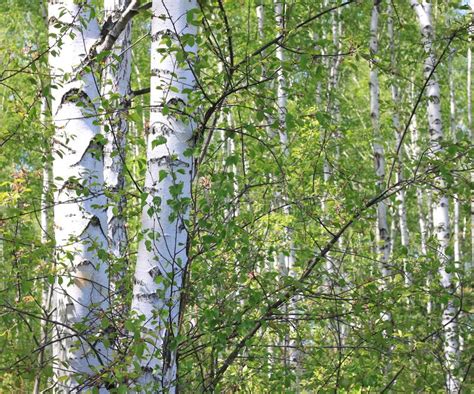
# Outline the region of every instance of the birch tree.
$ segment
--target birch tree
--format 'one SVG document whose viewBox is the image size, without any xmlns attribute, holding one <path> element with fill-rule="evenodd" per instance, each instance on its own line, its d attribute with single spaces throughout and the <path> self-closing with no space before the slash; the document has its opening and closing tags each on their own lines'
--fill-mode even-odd
<svg viewBox="0 0 474 394">
<path fill-rule="evenodd" d="M 434 230 L 438 243 L 437 253 L 439 260 L 439 271 L 442 286 L 451 296 L 444 307 L 441 325 L 444 337 L 444 351 L 446 370 L 446 390 L 454 393 L 459 392 L 459 382 L 455 374 L 459 356 L 459 347 L 457 335 L 457 312 L 452 295 L 454 291 L 452 280 L 452 274 L 447 269 L 452 258 L 447 253 L 450 238 L 448 197 L 444 193 L 445 184 L 443 179 L 439 174 L 436 178 L 437 189 L 433 191 L 433 222 Z M 441 100 L 439 83 L 436 78 L 435 69 L 437 61 L 433 47 L 434 30 L 431 20 L 431 5 L 425 1 L 421 4 L 416 0 L 411 0 L 411 5 L 417 15 L 423 40 L 423 44 L 427 57 L 424 62 L 424 77 L 428 80 L 427 89 L 428 104 L 427 109 L 430 137 L 431 153 L 434 157 L 439 156 L 442 152 L 443 131 L 442 127 L 440 102 Z"/>
<path fill-rule="evenodd" d="M 146 201 L 143 207 L 142 220 L 143 237 L 138 251 L 132 308 L 142 320 L 142 337 L 146 345 L 140 361 L 142 376 L 139 380 L 140 385 L 160 392 L 164 391 L 175 392 L 177 388 L 177 371 L 178 363 L 176 349 L 179 328 L 181 293 L 187 268 L 187 233 L 193 166 L 191 154 L 193 131 L 193 122 L 188 103 L 190 94 L 194 88 L 195 78 L 192 67 L 197 48 L 195 42 L 196 26 L 188 21 L 192 19 L 192 11 L 196 6 L 195 1 L 171 1 L 154 0 L 152 7 L 151 81 L 150 96 L 151 105 L 150 124 L 147 152 L 147 166 L 145 184 Z"/>
<path fill-rule="evenodd" d="M 98 95 L 97 84 L 91 71 L 77 75 L 76 71 L 101 33 L 96 22 L 91 18 L 89 4 L 66 0 L 50 2 L 49 9 L 50 37 L 51 52 L 50 63 L 53 85 L 52 116 L 55 128 L 53 169 L 55 188 L 55 234 L 58 251 L 56 258 L 59 272 L 54 288 L 55 320 L 62 323 L 55 326 L 53 351 L 56 382 L 59 391 L 67 391 L 97 388 L 104 384 L 97 377 L 109 361 L 109 348 L 103 343 L 103 335 L 100 331 L 100 321 L 107 312 L 109 283 L 106 262 L 102 258 L 107 247 L 106 231 L 107 227 L 106 203 L 103 188 L 103 167 L 102 146 L 98 138 L 99 128 L 95 122 L 95 102 Z"/>
<path fill-rule="evenodd" d="M 384 186 L 385 168 L 385 156 L 380 134 L 379 111 L 379 83 L 377 65 L 378 43 L 378 21 L 380 12 L 379 9 L 381 2 L 380 0 L 374 0 L 371 19 L 370 30 L 370 43 L 369 47 L 371 55 L 370 83 L 370 110 L 374 138 L 373 148 L 376 178 L 376 186 L 377 190 L 382 190 Z M 384 283 L 388 281 L 391 274 L 391 270 L 389 266 L 390 238 L 390 234 L 387 222 L 387 210 L 386 203 L 383 201 L 377 204 L 377 214 L 376 245 L 377 255 L 381 265 L 381 271 Z M 383 316 L 384 320 L 391 320 L 391 316 L 389 312 L 385 312 Z"/>
<path fill-rule="evenodd" d="M 278 67 L 276 75 L 278 118 L 278 132 L 281 149 L 285 158 L 289 157 L 289 143 L 286 123 L 287 109 L 287 81 L 284 70 L 285 60 L 285 53 L 282 46 L 278 45 L 276 49 L 276 55 L 278 62 Z M 285 248 L 289 248 L 287 252 L 278 256 L 279 270 L 282 276 L 294 276 L 295 253 L 290 226 L 286 226 L 284 232 L 284 240 Z M 291 328 L 285 338 L 284 345 L 284 365 L 297 364 L 298 353 L 297 348 L 297 344 L 294 338 L 295 332 Z M 277 30 L 280 35 L 285 29 L 285 4 L 280 0 L 274 0 L 274 9 Z M 283 191 L 283 193 L 279 192 L 283 205 L 283 211 L 286 216 L 290 217 L 290 207 L 288 203 L 288 198 L 287 191 Z M 293 301 L 287 311 L 289 318 L 296 312 L 296 301 Z"/>
<path fill-rule="evenodd" d="M 52 37 L 42 22 L 39 1 L 0 0 L 0 269 L 0 392 L 285 392 L 472 392 L 470 353 L 473 341 L 468 311 L 472 296 L 468 278 L 456 263 L 471 264 L 470 176 L 472 168 L 469 138 L 461 132 L 469 111 L 466 83 L 468 29 L 472 24 L 467 2 L 433 2 L 433 24 L 438 26 L 425 54 L 411 1 L 301 0 L 186 1 L 156 0 L 154 4 L 140 1 L 50 0 Z M 55 134 L 49 147 L 49 119 L 40 101 L 53 95 Z M 453 120 L 444 141 L 437 140 L 441 118 Z M 431 54 L 437 57 L 426 63 L 437 79 L 422 73 L 421 62 Z M 460 341 L 459 359 L 449 357 L 455 339 Z M 440 197 L 457 196 L 449 213 Z M 57 217 L 47 225 L 45 212 L 54 205 Z M 440 222 L 447 224 L 447 214 L 454 234 L 444 231 L 441 242 Z M 44 169 L 54 156 L 54 172 L 49 181 Z M 426 113 L 440 118 L 427 127 Z M 437 282 L 451 274 L 449 288 Z M 46 201 L 47 185 L 56 200 Z M 429 15 L 428 2 L 416 2 Z M 403 196 L 406 224 L 399 209 Z"/>
<path fill-rule="evenodd" d="M 127 241 L 126 223 L 123 214 L 125 206 L 125 147 L 128 124 L 126 117 L 130 99 L 131 51 L 130 47 L 131 39 L 131 22 L 128 23 L 116 41 L 112 53 L 108 56 L 103 76 L 102 100 L 106 110 L 113 109 L 113 116 L 107 116 L 103 127 L 106 140 L 104 151 L 104 182 L 110 197 L 107 213 L 108 219 L 108 237 L 110 245 L 109 250 L 115 260 L 126 261 Z M 104 17 L 107 24 L 112 24 L 119 19 L 123 11 L 129 4 L 131 0 L 104 0 Z M 117 267 L 110 266 L 111 288 L 112 294 L 118 290 L 115 282 L 123 275 L 124 265 L 119 263 Z"/>
<path fill-rule="evenodd" d="M 47 353 L 49 349 L 49 340 L 50 326 L 47 321 L 51 318 L 51 308 L 53 292 L 53 287 L 49 284 L 47 280 L 44 280 L 42 286 L 42 295 L 41 304 L 45 319 L 41 320 L 40 335 L 40 342 L 42 346 L 38 355 L 38 370 L 36 374 L 33 390 L 34 394 L 39 394 L 41 386 L 41 379 Z M 43 170 L 41 202 L 41 243 L 46 246 L 51 240 L 52 220 L 51 209 L 51 164 L 48 156 L 50 152 L 46 152 L 45 163 Z M 49 108 L 47 97 L 42 97 L 41 107 L 40 122 L 41 126 L 47 129 L 47 119 Z M 51 253 L 48 257 L 53 257 Z"/>
</svg>

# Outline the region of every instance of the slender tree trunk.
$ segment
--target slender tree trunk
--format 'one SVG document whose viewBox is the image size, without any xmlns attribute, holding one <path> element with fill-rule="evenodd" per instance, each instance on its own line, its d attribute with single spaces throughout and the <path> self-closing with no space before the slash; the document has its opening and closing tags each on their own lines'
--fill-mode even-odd
<svg viewBox="0 0 474 394">
<path fill-rule="evenodd" d="M 451 257 L 447 255 L 450 235 L 448 198 L 442 191 L 445 187 L 444 181 L 439 175 L 435 181 L 438 189 L 433 192 L 433 222 L 434 230 L 438 243 L 438 257 L 440 261 L 439 273 L 441 277 L 441 284 L 448 293 L 453 294 L 452 275 L 446 269 Z M 447 372 L 446 381 L 446 388 L 451 393 L 459 393 L 459 382 L 454 374 L 459 358 L 459 349 L 457 333 L 457 313 L 452 296 L 451 296 L 444 307 L 442 319 L 442 328 L 444 336 L 444 345 L 445 363 Z M 428 106 L 427 110 L 429 126 L 431 154 L 436 157 L 442 152 L 441 142 L 443 138 L 443 134 L 441 118 L 440 90 L 436 75 L 432 75 L 427 85 Z M 425 78 L 430 76 L 436 63 L 433 47 L 433 39 L 434 33 L 430 13 L 430 5 L 425 1 L 421 4 L 416 0 L 411 0 L 411 4 L 418 17 L 424 45 L 427 56 L 424 65 Z"/>
<path fill-rule="evenodd" d="M 279 67 L 277 71 L 277 95 L 278 117 L 278 132 L 280 141 L 280 145 L 284 156 L 288 159 L 289 153 L 287 127 L 286 119 L 287 113 L 287 82 L 284 70 L 285 58 L 285 53 L 282 46 L 277 46 L 276 55 L 278 61 Z M 285 244 L 289 249 L 287 254 L 282 254 L 278 257 L 280 274 L 284 276 L 294 276 L 295 253 L 291 228 L 287 226 L 285 229 Z M 297 342 L 295 338 L 295 330 L 290 328 L 285 340 L 284 347 L 284 358 L 285 366 L 297 365 L 298 359 Z M 285 7 L 282 0 L 274 0 L 274 9 L 278 34 L 284 30 L 285 17 Z M 286 216 L 290 216 L 290 208 L 288 204 L 288 199 L 287 192 L 280 193 L 280 198 L 284 206 L 283 211 Z M 294 299 L 286 309 L 290 320 L 296 311 L 296 301 Z"/>
<path fill-rule="evenodd" d="M 455 95 L 454 78 L 452 64 L 455 51 L 451 50 L 449 55 L 448 62 L 449 95 L 450 99 L 450 129 L 451 137 L 455 143 L 457 139 L 456 134 L 457 130 L 456 123 L 456 108 Z M 454 251 L 454 261 L 458 269 L 461 258 L 460 240 L 459 227 L 459 220 L 460 206 L 459 199 L 456 192 L 453 197 L 454 212 L 453 223 Z"/>
<path fill-rule="evenodd" d="M 51 316 L 51 308 L 53 289 L 46 278 L 43 283 L 41 306 L 44 317 L 40 322 L 40 344 L 41 348 L 38 354 L 38 369 L 35 378 L 33 392 L 36 394 L 40 393 L 43 370 L 45 364 L 45 356 L 48 349 L 49 333 L 50 328 L 48 322 Z M 51 218 L 51 205 L 52 201 L 51 196 L 51 168 L 50 161 L 46 158 L 43 170 L 42 190 L 41 201 L 41 241 L 42 245 L 46 245 L 50 240 L 52 227 Z M 45 129 L 47 128 L 48 99 L 43 96 L 41 105 L 40 122 L 42 127 Z M 48 263 L 52 264 L 53 255 L 49 255 Z"/>
<path fill-rule="evenodd" d="M 323 148 L 326 148 L 324 155 L 323 172 L 323 179 L 328 189 L 340 156 L 339 151 L 339 141 L 340 137 L 338 128 L 339 120 L 339 103 L 337 97 L 337 92 L 339 77 L 339 68 L 342 58 L 337 55 L 329 59 L 329 77 L 327 89 L 327 111 L 332 123 L 336 125 L 336 128 L 332 135 L 323 134 L 321 139 Z M 338 241 L 340 252 L 338 258 L 331 253 L 327 253 L 326 258 L 326 270 L 328 277 L 327 283 L 328 289 L 334 298 L 335 314 L 340 313 L 338 296 L 341 290 L 341 286 L 339 284 L 340 278 L 344 276 L 342 269 L 342 257 L 343 241 L 343 236 Z M 336 347 L 340 365 L 341 365 L 343 357 L 343 347 L 347 334 L 348 328 L 338 317 L 330 320 L 330 325 L 334 333 Z M 332 13 L 332 21 L 331 25 L 333 46 L 332 50 L 335 54 L 339 53 L 341 48 L 340 41 L 341 30 L 340 15 L 341 10 L 339 7 L 337 11 Z M 330 221 L 329 213 L 326 202 L 329 198 L 329 193 L 325 192 L 321 202 L 321 206 L 324 216 L 324 220 Z M 321 87 L 319 83 L 317 86 L 317 95 L 319 95 Z M 335 151 L 329 148 L 333 143 L 335 146 Z M 328 2 L 324 1 L 324 7 L 328 7 Z M 336 377 L 339 379 L 339 372 Z"/>
<path fill-rule="evenodd" d="M 261 1 L 257 4 L 256 8 L 257 22 L 257 29 L 259 41 L 264 39 L 264 6 L 263 1 Z"/>
<path fill-rule="evenodd" d="M 378 44 L 378 23 L 380 11 L 379 9 L 381 0 L 374 0 L 373 4 L 370 27 L 370 36 L 369 47 L 371 55 L 370 80 L 370 112 L 374 138 L 373 146 L 377 193 L 381 192 L 384 188 L 385 168 L 385 158 L 384 149 L 381 141 L 380 128 L 379 99 L 379 84 L 377 64 Z M 384 283 L 383 289 L 385 290 L 390 280 L 391 272 L 389 265 L 390 251 L 391 247 L 390 232 L 387 221 L 387 207 L 384 200 L 376 205 L 377 214 L 376 229 L 376 253 Z M 390 311 L 384 311 L 381 316 L 382 320 L 386 322 L 392 322 L 392 317 Z M 391 363 L 389 359 L 383 369 L 385 375 L 390 371 Z M 388 332 L 384 329 L 384 337 Z"/>
<path fill-rule="evenodd" d="M 377 177 L 376 186 L 379 191 L 383 189 L 384 185 L 385 169 L 385 160 L 384 149 L 381 143 L 379 116 L 379 88 L 378 71 L 375 64 L 378 51 L 378 29 L 379 7 L 381 0 L 374 0 L 374 4 L 372 11 L 370 30 L 370 50 L 372 58 L 370 73 L 370 108 L 374 138 L 374 142 L 373 146 L 374 154 L 375 172 Z M 377 252 L 378 258 L 381 264 L 381 271 L 385 281 L 389 279 L 391 272 L 388 264 L 389 260 L 390 244 L 389 228 L 387 222 L 387 208 L 385 202 L 377 203 L 377 223 L 376 236 Z M 390 313 L 384 313 L 384 319 L 391 320 Z"/>
<path fill-rule="evenodd" d="M 264 29 L 265 21 L 265 6 L 263 0 L 259 0 L 259 1 L 256 7 L 257 23 L 257 29 L 258 39 L 262 45 L 265 41 L 265 33 Z M 273 121 L 272 117 L 266 112 L 264 107 L 259 110 L 264 111 L 264 115 L 265 129 L 269 138 L 269 139 L 273 139 L 275 135 L 272 125 Z M 262 62 L 262 69 L 261 78 L 262 80 L 267 77 L 267 73 L 264 62 Z M 267 52 L 263 51 L 261 56 L 264 58 L 266 53 Z M 266 86 L 268 84 L 263 82 L 262 86 Z"/>
<path fill-rule="evenodd" d="M 107 247 L 106 231 L 107 227 L 106 200 L 103 191 L 103 168 L 102 147 L 96 138 L 100 128 L 94 124 L 96 110 L 93 103 L 98 95 L 97 85 L 92 72 L 83 72 L 78 78 L 75 71 L 100 35 L 97 23 L 91 18 L 87 7 L 88 3 L 71 0 L 49 2 L 51 45 L 61 33 L 59 27 L 63 25 L 70 29 L 62 38 L 62 44 L 51 51 L 50 64 L 54 87 L 53 92 L 52 115 L 55 127 L 53 171 L 55 186 L 55 234 L 58 252 L 56 258 L 60 272 L 54 287 L 54 294 L 56 313 L 55 319 L 61 323 L 55 326 L 56 341 L 53 347 L 54 368 L 58 391 L 89 389 L 102 385 L 93 377 L 109 362 L 109 350 L 99 338 L 100 323 L 109 306 L 108 297 L 109 285 L 106 262 L 101 259 Z"/>
<path fill-rule="evenodd" d="M 156 392 L 176 392 L 178 364 L 176 346 L 180 315 L 181 295 L 188 262 L 187 252 L 189 207 L 191 200 L 191 184 L 193 165 L 191 154 L 193 130 L 193 124 L 188 112 L 188 91 L 194 89 L 195 79 L 190 67 L 197 48 L 183 43 L 183 36 L 191 37 L 196 34 L 196 27 L 186 22 L 186 14 L 197 5 L 195 1 L 181 0 L 154 0 L 152 5 L 151 84 L 150 98 L 151 102 L 150 127 L 147 151 L 147 167 L 144 191 L 148 194 L 142 215 L 142 227 L 143 237 L 139 245 L 132 309 L 145 319 L 142 324 L 142 338 L 145 342 L 145 350 L 140 362 L 142 370 L 141 385 Z M 186 60 L 182 60 L 181 50 L 168 53 L 167 40 L 187 52 Z"/>
<path fill-rule="evenodd" d="M 104 180 L 106 188 L 111 197 L 107 211 L 108 225 L 107 232 L 109 243 L 109 250 L 113 258 L 110 267 L 110 276 L 111 300 L 115 299 L 115 293 L 119 291 L 117 283 L 123 275 L 126 263 L 126 256 L 128 243 L 127 239 L 126 222 L 123 216 L 126 200 L 123 192 L 125 184 L 125 151 L 126 137 L 128 130 L 128 124 L 126 116 L 129 105 L 131 62 L 130 36 L 131 32 L 131 22 L 129 22 L 116 41 L 112 53 L 108 58 L 103 75 L 103 85 L 102 89 L 103 99 L 108 109 L 114 109 L 112 116 L 107 116 L 103 125 L 103 133 L 106 137 L 106 143 L 104 149 Z M 120 16 L 122 12 L 129 4 L 131 0 L 104 0 L 105 23 L 114 23 Z"/>
<path fill-rule="evenodd" d="M 229 166 L 230 173 L 232 173 L 233 190 L 233 194 L 230 199 L 231 212 L 229 212 L 231 216 L 236 217 L 239 215 L 239 205 L 237 200 L 234 200 L 237 195 L 238 197 L 239 188 L 237 178 L 237 167 L 234 163 Z M 235 143 L 234 138 L 224 138 L 225 144 L 225 153 L 226 157 L 234 156 L 235 150 Z M 232 113 L 229 109 L 229 112 L 226 114 L 227 126 L 229 130 L 234 130 L 234 123 Z"/>
<path fill-rule="evenodd" d="M 427 256 L 427 247 L 428 225 L 426 220 L 426 216 L 430 217 L 431 214 L 425 215 L 424 198 L 424 194 L 422 189 L 418 186 L 416 188 L 416 199 L 418 211 L 418 219 L 420 239 L 420 249 L 419 249 L 421 256 Z M 411 158 L 414 163 L 417 163 L 420 159 L 421 151 L 419 145 L 419 137 L 417 119 L 417 117 L 415 113 L 410 124 L 411 140 Z M 427 303 L 427 313 L 431 315 L 432 309 L 432 302 L 430 297 Z M 414 100 L 414 84 L 413 82 L 410 96 L 410 101 L 413 106 Z M 430 289 L 431 285 L 431 276 L 429 273 L 426 282 L 427 288 Z M 431 209 L 428 205 L 428 212 L 431 212 Z"/>
</svg>

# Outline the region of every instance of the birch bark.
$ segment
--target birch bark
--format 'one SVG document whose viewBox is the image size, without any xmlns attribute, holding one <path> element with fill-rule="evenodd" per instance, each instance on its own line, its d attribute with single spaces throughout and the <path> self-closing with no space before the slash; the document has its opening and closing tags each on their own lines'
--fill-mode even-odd
<svg viewBox="0 0 474 394">
<path fill-rule="evenodd" d="M 446 254 L 450 236 L 448 198 L 442 191 L 445 186 L 443 179 L 439 175 L 435 181 L 438 189 L 433 192 L 433 225 L 438 244 L 439 272 L 441 279 L 441 284 L 447 292 L 453 294 L 452 276 L 446 269 L 451 258 Z M 457 311 L 451 296 L 444 307 L 442 319 L 442 328 L 444 336 L 444 346 L 445 364 L 447 372 L 446 379 L 446 387 L 449 393 L 457 393 L 460 389 L 459 382 L 455 375 L 455 371 L 459 357 L 459 347 L 457 333 Z M 436 157 L 442 152 L 441 142 L 443 138 L 443 134 L 441 118 L 440 93 L 440 87 L 434 73 L 427 85 L 428 105 L 427 109 L 430 137 L 431 154 Z M 434 30 L 431 20 L 430 5 L 424 0 L 421 5 L 417 0 L 410 0 L 411 5 L 417 15 L 423 40 L 423 44 L 427 55 L 424 64 L 424 71 L 426 79 L 430 76 L 436 63 L 436 59 L 433 48 L 433 40 Z"/>
<path fill-rule="evenodd" d="M 339 76 L 339 68 L 342 58 L 337 55 L 340 51 L 341 47 L 340 40 L 342 25 L 340 19 L 341 8 L 332 14 L 332 20 L 331 25 L 333 49 L 335 55 L 326 62 L 329 66 L 329 77 L 327 89 L 327 111 L 332 123 L 336 125 L 336 129 L 330 137 L 326 133 L 322 134 L 321 143 L 326 149 L 324 156 L 323 171 L 323 180 L 328 189 L 340 156 L 339 147 L 339 141 L 340 136 L 338 128 L 339 120 L 339 103 L 336 95 L 338 86 Z M 328 275 L 327 285 L 330 292 L 336 298 L 341 289 L 339 284 L 339 279 L 344 276 L 340 260 L 334 256 L 329 252 L 326 256 L 326 271 Z M 341 361 L 341 350 L 344 344 L 347 334 L 348 326 L 342 323 L 339 318 L 332 319 L 330 323 L 335 333 L 336 341 L 340 359 Z M 321 202 L 321 207 L 326 221 L 330 220 L 326 202 L 330 195 L 326 190 Z M 321 86 L 318 82 L 316 89 L 316 102 L 320 101 L 319 96 L 321 92 Z M 328 142 L 332 142 L 336 145 L 334 154 L 329 148 Z M 343 250 L 343 237 L 341 236 L 338 241 L 338 245 L 341 251 Z M 335 306 L 337 309 L 339 301 L 335 300 Z M 324 7 L 328 7 L 328 2 L 324 1 Z M 331 161 L 330 156 L 333 156 Z"/>
<path fill-rule="evenodd" d="M 427 237 L 428 225 L 425 219 L 426 218 L 424 206 L 424 194 L 422 190 L 418 185 L 416 189 L 416 193 L 418 212 L 418 220 L 420 232 L 420 251 L 423 256 L 426 256 L 427 252 Z M 410 124 L 411 142 L 411 157 L 414 162 L 420 160 L 421 152 L 419 144 L 419 136 L 417 118 L 415 113 Z M 411 96 L 411 104 L 415 103 L 414 102 L 414 83 L 412 83 Z"/>
<path fill-rule="evenodd" d="M 449 54 L 448 63 L 449 94 L 450 100 L 450 132 L 454 142 L 456 142 L 456 133 L 457 129 L 456 126 L 456 111 L 455 92 L 453 70 L 452 64 L 455 51 L 451 50 Z M 453 197 L 454 213 L 453 221 L 454 253 L 454 261 L 458 269 L 461 258 L 460 240 L 459 227 L 459 218 L 460 208 L 459 199 L 456 192 Z"/>
<path fill-rule="evenodd" d="M 286 115 L 287 117 L 287 103 L 288 99 L 287 92 L 287 82 L 284 70 L 285 58 L 285 53 L 283 47 L 278 45 L 276 49 L 276 55 L 279 67 L 276 74 L 277 84 L 278 127 L 278 131 L 281 148 L 285 157 L 288 158 L 289 154 L 287 128 Z M 281 276 L 294 276 L 295 251 L 290 226 L 285 227 L 285 243 L 289 249 L 287 254 L 279 254 L 279 268 Z M 290 364 L 297 365 L 299 353 L 297 350 L 297 344 L 294 336 L 295 332 L 291 328 L 285 339 L 284 350 L 284 361 L 285 365 Z M 280 0 L 274 0 L 274 8 L 277 34 L 281 34 L 284 30 L 285 26 L 284 11 L 284 3 Z M 284 205 L 283 211 L 286 216 L 290 216 L 290 210 L 287 193 L 283 192 L 280 197 Z M 287 308 L 286 312 L 290 319 L 296 310 L 296 302 L 294 299 Z"/>
<path fill-rule="evenodd" d="M 384 149 L 381 142 L 379 115 L 379 88 L 378 71 L 376 66 L 378 50 L 378 29 L 379 7 L 381 0 L 374 0 L 374 4 L 372 10 L 370 30 L 370 41 L 369 46 L 372 58 L 370 73 L 370 109 L 374 139 L 373 145 L 376 179 L 376 188 L 381 191 L 384 185 L 385 169 L 385 160 Z M 377 204 L 377 221 L 376 238 L 378 258 L 381 264 L 381 270 L 384 280 L 387 281 L 391 273 L 388 263 L 390 251 L 390 234 L 387 222 L 387 208 L 385 202 L 383 201 Z M 384 319 L 391 320 L 390 313 L 384 313 Z"/>
<path fill-rule="evenodd" d="M 98 95 L 96 82 L 92 73 L 86 71 L 77 79 L 74 72 L 99 37 L 99 27 L 91 17 L 87 2 L 65 1 L 49 1 L 49 14 L 50 44 L 54 45 L 58 36 L 62 35 L 62 45 L 53 49 L 49 59 L 53 82 L 52 116 L 55 128 L 53 169 L 55 189 L 55 234 L 58 252 L 56 258 L 59 272 L 54 288 L 54 297 L 56 313 L 55 320 L 62 322 L 55 327 L 56 341 L 53 347 L 54 368 L 58 392 L 95 388 L 105 390 L 95 375 L 109 362 L 109 350 L 101 340 L 100 323 L 108 308 L 108 286 L 107 263 L 101 257 L 107 246 L 106 230 L 107 226 L 106 201 L 103 192 L 103 166 L 102 147 L 97 139 L 99 128 L 94 122 L 96 113 L 94 102 Z"/>
<path fill-rule="evenodd" d="M 151 82 L 150 98 L 151 102 L 150 127 L 147 150 L 147 168 L 145 186 L 147 196 L 142 215 L 142 227 L 143 237 L 139 245 L 132 305 L 132 309 L 145 320 L 142 325 L 142 338 L 145 342 L 145 350 L 140 362 L 142 370 L 141 385 L 157 392 L 176 392 L 178 363 L 175 343 L 179 328 L 181 291 L 188 262 L 187 253 L 189 207 L 191 199 L 191 184 L 193 165 L 190 149 L 192 145 L 193 124 L 188 112 L 189 92 L 194 89 L 195 77 L 190 67 L 197 50 L 193 38 L 196 34 L 196 26 L 187 23 L 187 13 L 196 7 L 196 1 L 180 0 L 153 0 L 152 7 Z"/>
<path fill-rule="evenodd" d="M 48 280 L 43 280 L 43 284 L 41 305 L 44 318 L 40 322 L 40 340 L 41 348 L 38 355 L 38 370 L 35 377 L 33 393 L 39 394 L 41 386 L 41 380 L 45 363 L 46 352 L 49 351 L 50 346 L 48 346 L 49 339 L 48 339 L 50 328 L 48 322 L 51 316 L 51 308 L 53 291 L 53 287 L 49 284 Z M 46 158 L 43 170 L 42 190 L 41 201 L 41 241 L 42 245 L 46 245 L 50 240 L 52 227 L 51 218 L 52 220 L 51 209 L 51 166 L 50 161 Z M 48 101 L 46 97 L 42 98 L 40 117 L 40 124 L 46 130 L 47 124 Z M 49 258 L 51 266 L 53 256 L 50 252 Z"/>
</svg>

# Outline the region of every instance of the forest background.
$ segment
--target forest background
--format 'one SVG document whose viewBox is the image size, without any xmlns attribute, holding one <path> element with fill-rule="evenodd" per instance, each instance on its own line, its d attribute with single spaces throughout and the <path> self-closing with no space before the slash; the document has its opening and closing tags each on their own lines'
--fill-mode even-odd
<svg viewBox="0 0 474 394">
<path fill-rule="evenodd" d="M 0 8 L 0 322 L 0 392 L 405 392 L 469 392 L 473 390 L 472 279 L 474 240 L 472 112 L 472 65 L 473 1 L 379 0 L 154 0 L 149 3 L 137 0 L 0 0 Z"/>
</svg>

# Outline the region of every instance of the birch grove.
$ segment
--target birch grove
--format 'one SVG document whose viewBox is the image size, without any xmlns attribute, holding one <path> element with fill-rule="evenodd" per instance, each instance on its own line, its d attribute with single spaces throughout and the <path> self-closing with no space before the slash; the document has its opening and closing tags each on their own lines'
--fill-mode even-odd
<svg viewBox="0 0 474 394">
<path fill-rule="evenodd" d="M 50 0 L 46 1 L 6 0 L 0 3 L 0 268 L 0 392 L 109 393 L 292 392 L 436 392 L 461 393 L 473 391 L 472 259 L 473 254 L 472 63 L 473 1 L 246 0 L 238 1 L 210 0 Z"/>
</svg>

